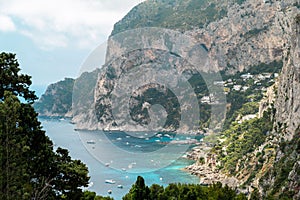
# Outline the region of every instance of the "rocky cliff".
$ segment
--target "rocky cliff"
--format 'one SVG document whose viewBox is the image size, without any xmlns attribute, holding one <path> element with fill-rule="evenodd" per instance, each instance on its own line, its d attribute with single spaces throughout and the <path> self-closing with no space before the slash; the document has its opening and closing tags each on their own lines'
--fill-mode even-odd
<svg viewBox="0 0 300 200">
<path fill-rule="evenodd" d="M 38 102 L 37 101 L 34 105 L 35 110 L 39 113 L 40 116 L 46 116 L 50 117 L 57 116 L 72 117 L 71 111 L 72 109 L 72 94 L 74 83 L 74 79 L 70 78 L 65 78 L 65 79 L 56 83 L 52 84 L 48 86 L 45 92 L 41 97 Z"/>
<path fill-rule="evenodd" d="M 239 72 L 245 72 L 255 67 L 257 71 L 264 66 L 272 69 L 274 63 L 282 61 L 283 51 L 286 47 L 287 41 L 285 30 L 281 28 L 279 18 L 293 2 L 246 0 L 217 1 L 193 0 L 184 1 L 179 0 L 148 0 L 135 7 L 119 22 L 115 24 L 114 29 L 108 43 L 106 59 L 106 64 L 99 72 L 98 78 L 91 78 L 91 82 L 85 81 L 83 86 L 79 80 L 75 92 L 75 98 L 77 102 L 73 102 L 73 120 L 80 129 L 129 129 L 132 125 L 124 125 L 124 121 L 119 123 L 122 127 L 116 127 L 116 122 L 113 115 L 117 112 L 112 110 L 111 94 L 115 89 L 122 76 L 132 69 L 147 69 L 152 62 L 165 63 L 180 74 L 189 73 L 187 81 L 191 84 L 200 108 L 200 117 L 193 118 L 196 122 L 185 122 L 190 125 L 180 127 L 181 131 L 198 130 L 197 124 L 206 124 L 211 120 L 211 127 L 221 128 L 222 123 L 218 124 L 213 122 L 224 120 L 224 109 L 231 109 L 227 113 L 229 117 L 246 102 L 252 99 L 248 99 L 236 104 L 233 96 L 227 98 L 228 106 L 224 108 L 225 100 L 224 95 L 214 96 L 211 85 L 216 81 L 221 82 L 224 77 L 211 75 L 217 71 L 227 75 L 234 75 Z M 151 125 L 151 113 L 163 117 L 165 111 L 152 112 L 151 106 L 160 102 L 150 101 L 151 88 L 147 87 L 138 91 L 148 93 L 148 100 L 142 100 L 136 96 L 132 96 L 130 109 L 134 109 L 133 120 L 146 129 Z M 165 100 L 177 98 L 177 102 L 173 100 L 172 110 L 166 105 L 162 106 L 172 118 L 168 118 L 163 126 L 165 130 L 174 130 L 178 129 L 179 116 L 187 110 L 189 106 L 183 106 L 183 110 L 179 110 L 180 99 L 183 100 L 184 94 L 172 94 L 156 84 L 156 94 L 166 95 Z M 208 96 L 220 103 L 220 107 L 200 104 L 202 97 Z M 193 57 L 187 49 L 197 44 L 196 50 L 202 60 Z M 184 62 L 198 62 L 196 67 L 184 67 Z M 67 113 L 58 113 L 50 109 L 47 114 L 64 115 Z M 212 120 L 212 113 L 222 113 Z M 147 82 L 158 78 L 159 76 L 151 76 Z M 146 56 L 147 58 L 140 60 L 136 58 Z M 85 85 L 90 85 L 89 89 L 85 90 Z M 159 75 L 168 77 L 167 73 Z M 82 100 L 88 96 L 90 100 Z M 73 93 L 72 88 L 67 93 Z M 158 57 L 160 53 L 165 54 Z"/>
<path fill-rule="evenodd" d="M 149 0 L 139 5 L 132 10 L 119 22 L 115 26 L 108 43 L 106 63 L 98 77 L 93 104 L 88 117 L 74 115 L 78 128 L 89 129 L 102 129 L 137 130 L 131 125 L 126 125 L 122 122 L 115 123 L 111 94 L 117 88 L 119 79 L 132 69 L 140 69 L 154 62 L 160 63 L 165 61 L 181 72 L 186 72 L 185 68 L 179 68 L 179 60 L 191 59 L 186 49 L 189 44 L 198 44 L 204 51 L 206 61 L 209 60 L 209 64 L 197 64 L 201 67 L 192 72 L 198 71 L 202 77 L 207 73 L 224 71 L 228 75 L 248 70 L 255 66 L 263 65 L 282 60 L 283 50 L 287 42 L 286 34 L 280 25 L 278 20 L 281 16 L 277 13 L 283 12 L 291 4 L 278 1 L 258 1 L 253 0 L 239 1 L 197 1 L 193 0 L 185 1 L 163 1 Z M 135 112 L 133 118 L 141 127 L 150 124 L 150 108 L 143 107 L 143 111 Z M 179 111 L 169 109 L 168 114 L 173 113 L 174 121 L 164 125 L 165 130 L 176 130 L 176 115 Z M 155 102 L 144 100 L 136 103 L 130 109 L 145 104 L 153 105 Z M 182 127 L 182 130 L 198 130 L 195 124 Z M 157 57 L 159 50 L 168 54 L 170 61 L 166 61 L 166 56 Z M 204 96 L 196 93 L 198 100 Z M 218 108 L 220 113 L 224 113 L 224 109 Z M 222 77 L 213 81 L 221 81 Z M 209 89 L 209 83 L 205 83 Z M 163 115 L 162 111 L 157 115 Z M 202 91 L 199 93 L 208 93 Z M 166 91 L 162 93 L 166 95 Z"/>
<path fill-rule="evenodd" d="M 300 4 L 298 0 L 277 1 L 273 0 L 233 0 L 229 1 L 175 0 L 148 0 L 134 8 L 121 21 L 116 24 L 108 43 L 105 66 L 92 75 L 91 82 L 82 80 L 75 86 L 77 92 L 73 101 L 73 121 L 82 129 L 101 129 L 136 130 L 136 122 L 139 126 L 139 130 L 152 130 L 156 127 L 171 131 L 193 131 L 198 129 L 198 120 L 212 123 L 214 128 L 222 128 L 212 121 L 223 121 L 224 105 L 227 110 L 227 126 L 220 136 L 216 145 L 212 149 L 210 144 L 196 148 L 191 157 L 198 161 L 188 169 L 201 177 L 205 185 L 217 180 L 237 188 L 246 193 L 257 189 L 260 193 L 261 197 L 290 198 L 299 199 L 300 195 L 299 128 L 300 117 L 298 113 L 300 105 L 299 42 L 299 12 Z M 276 84 L 268 88 L 274 82 L 261 74 L 265 68 L 269 70 L 279 65 L 275 63 L 283 63 L 284 67 Z M 241 121 L 243 114 L 252 114 L 261 98 L 265 90 L 266 96 L 261 103 L 258 118 Z M 192 103 L 200 104 L 200 112 L 205 115 L 204 119 L 191 116 L 198 113 Z M 197 101 L 182 104 L 186 96 Z M 221 114 L 216 119 L 207 117 L 213 112 Z M 214 85 L 222 85 L 221 90 L 214 90 Z M 223 89 L 227 96 L 226 102 L 223 95 L 218 96 L 214 93 L 224 94 Z M 245 78 L 253 76 L 253 70 L 257 71 L 256 78 Z M 259 80 L 265 80 L 265 89 Z M 81 85 L 89 85 L 85 90 Z M 193 56 L 195 52 L 201 59 Z M 190 85 L 183 85 L 186 81 Z M 171 90 L 176 87 L 180 90 Z M 219 77 L 218 72 L 224 76 Z M 204 100 L 209 103 L 202 104 Z"/>
<path fill-rule="evenodd" d="M 286 46 L 285 53 L 285 62 L 281 77 L 280 77 L 277 97 L 275 101 L 275 108 L 276 110 L 274 126 L 274 137 L 271 141 L 278 145 L 276 149 L 275 157 L 273 163 L 264 175 L 259 181 L 259 187 L 263 194 L 274 194 L 278 195 L 283 194 L 294 199 L 300 199 L 300 126 L 300 117 L 299 113 L 300 101 L 300 70 L 300 41 L 300 14 L 299 9 L 292 7 L 285 13 L 288 13 L 282 20 L 283 27 L 288 34 L 287 35 L 289 42 Z M 299 2 L 297 2 L 297 6 L 299 6 Z"/>
<path fill-rule="evenodd" d="M 300 36 L 299 27 L 299 1 L 285 1 L 278 9 L 274 22 L 283 32 L 282 39 L 287 41 L 282 49 L 284 66 L 281 74 L 276 84 L 267 90 L 265 99 L 261 102 L 259 119 L 255 119 L 244 122 L 240 124 L 232 124 L 229 129 L 223 132 L 216 146 L 204 153 L 196 154 L 192 157 L 197 158 L 198 162 L 194 165 L 189 167 L 188 169 L 199 175 L 205 183 L 216 181 L 220 181 L 224 183 L 228 183 L 235 187 L 239 187 L 242 192 L 248 193 L 256 190 L 260 192 L 257 198 L 294 199 L 300 199 L 300 186 L 299 149 L 300 145 L 299 134 L 300 116 L 298 110 L 300 103 L 299 94 L 299 40 Z M 199 162 L 200 154 L 207 163 Z M 264 131 L 260 131 L 269 125 L 272 125 Z M 267 112 L 262 113 L 263 109 Z"/>
</svg>

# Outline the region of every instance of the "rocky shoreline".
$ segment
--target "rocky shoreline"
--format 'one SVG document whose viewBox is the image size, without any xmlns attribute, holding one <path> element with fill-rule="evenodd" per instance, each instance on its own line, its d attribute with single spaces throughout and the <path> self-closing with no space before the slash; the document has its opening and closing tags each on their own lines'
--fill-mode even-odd
<svg viewBox="0 0 300 200">
<path fill-rule="evenodd" d="M 210 185 L 217 182 L 221 182 L 223 185 L 227 185 L 230 187 L 235 188 L 239 186 L 240 184 L 239 180 L 233 177 L 230 177 L 220 171 L 217 166 L 217 161 L 215 155 L 210 154 L 209 151 L 212 148 L 210 144 L 202 142 L 199 146 L 194 147 L 191 152 L 188 152 L 186 156 L 189 160 L 190 159 L 197 161 L 195 163 L 184 168 L 184 170 L 189 172 L 193 175 L 199 176 L 200 180 L 200 184 L 203 185 Z"/>
</svg>

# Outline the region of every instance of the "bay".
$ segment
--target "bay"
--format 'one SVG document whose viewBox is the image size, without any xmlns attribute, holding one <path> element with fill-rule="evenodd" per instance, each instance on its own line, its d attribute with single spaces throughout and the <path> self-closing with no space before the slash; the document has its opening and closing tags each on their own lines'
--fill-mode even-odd
<svg viewBox="0 0 300 200">
<path fill-rule="evenodd" d="M 40 118 L 43 128 L 48 136 L 54 143 L 56 148 L 60 147 L 68 149 L 72 158 L 82 160 L 89 168 L 90 183 L 87 189 L 93 191 L 102 196 L 110 196 L 117 200 L 122 198 L 129 190 L 136 180 L 139 175 L 143 176 L 147 185 L 156 184 L 165 186 L 171 183 L 199 183 L 199 178 L 188 173 L 181 169 L 193 163 L 193 161 L 183 158 L 184 153 L 192 147 L 190 144 L 182 144 L 193 136 L 169 134 L 151 135 L 152 133 L 138 133 L 139 137 L 134 137 L 136 133 L 113 132 L 93 131 L 74 131 L 75 126 L 65 119 L 60 119 Z M 105 183 L 105 180 L 114 180 L 116 184 L 111 184 Z M 172 140 L 178 142 L 170 145 Z M 112 190 L 112 194 L 108 194 L 108 190 Z M 118 185 L 122 185 L 124 188 L 118 188 Z M 140 137 L 141 134 L 144 136 Z"/>
</svg>

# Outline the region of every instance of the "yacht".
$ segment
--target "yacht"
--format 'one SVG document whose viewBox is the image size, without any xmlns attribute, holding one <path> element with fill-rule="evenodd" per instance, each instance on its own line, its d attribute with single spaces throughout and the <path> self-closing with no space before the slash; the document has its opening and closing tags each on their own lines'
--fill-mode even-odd
<svg viewBox="0 0 300 200">
<path fill-rule="evenodd" d="M 112 179 L 108 179 L 104 181 L 106 182 L 105 183 L 111 184 L 115 184 L 117 182 Z"/>
</svg>

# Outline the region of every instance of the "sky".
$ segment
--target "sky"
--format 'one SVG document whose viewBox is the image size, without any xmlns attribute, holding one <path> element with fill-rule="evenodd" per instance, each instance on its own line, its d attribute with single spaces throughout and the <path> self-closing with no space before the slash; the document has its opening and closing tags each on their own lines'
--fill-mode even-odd
<svg viewBox="0 0 300 200">
<path fill-rule="evenodd" d="M 99 45 L 103 44 L 107 39 L 113 29 L 113 25 L 121 19 L 136 5 L 144 0 L 25 0 L 0 0 L 0 52 L 11 52 L 16 54 L 22 70 L 21 72 L 32 76 L 33 88 L 44 88 L 49 84 L 62 80 L 66 77 L 77 77 L 82 64 L 91 52 Z"/>
</svg>

